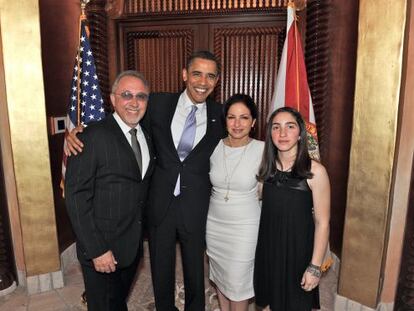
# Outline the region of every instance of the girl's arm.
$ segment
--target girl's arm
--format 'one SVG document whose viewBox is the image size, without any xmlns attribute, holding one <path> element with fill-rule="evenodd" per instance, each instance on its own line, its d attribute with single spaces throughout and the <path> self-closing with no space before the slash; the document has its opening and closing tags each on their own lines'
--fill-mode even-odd
<svg viewBox="0 0 414 311">
<path fill-rule="evenodd" d="M 315 228 L 313 253 L 310 265 L 304 274 L 302 281 L 302 287 L 306 290 L 310 290 L 317 286 L 319 282 L 320 270 L 319 273 L 315 272 L 322 264 L 328 243 L 329 239 L 330 202 L 330 187 L 329 178 L 323 165 L 315 161 L 312 161 L 312 166 L 311 170 L 314 175 L 313 178 L 309 179 L 308 183 L 312 191 L 314 212 L 314 216 Z"/>
</svg>

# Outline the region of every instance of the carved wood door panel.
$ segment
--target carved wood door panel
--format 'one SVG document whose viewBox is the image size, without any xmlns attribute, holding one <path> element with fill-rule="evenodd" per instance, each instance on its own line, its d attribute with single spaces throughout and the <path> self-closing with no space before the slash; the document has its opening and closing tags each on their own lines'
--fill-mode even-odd
<svg viewBox="0 0 414 311">
<path fill-rule="evenodd" d="M 186 64 L 186 60 L 195 48 L 199 46 L 199 38 L 201 37 L 199 25 L 157 25 L 153 26 L 149 25 L 134 25 L 130 26 L 121 24 L 120 29 L 119 61 L 121 70 L 134 69 L 142 72 L 151 84 L 151 90 L 154 92 L 177 92 L 183 90 L 185 87 L 181 77 L 182 69 Z"/>
<path fill-rule="evenodd" d="M 266 23 L 243 23 L 228 25 L 223 25 L 217 24 L 211 25 L 211 43 L 212 49 L 220 61 L 222 70 L 221 76 L 216 91 L 216 100 L 221 101 L 225 100 L 235 93 L 244 93 L 250 95 L 255 101 L 259 110 L 259 114 L 256 126 L 255 136 L 264 140 L 264 129 L 268 112 L 268 106 L 272 98 L 279 61 L 285 35 L 285 27 L 281 26 L 276 26 L 274 21 Z"/>
</svg>

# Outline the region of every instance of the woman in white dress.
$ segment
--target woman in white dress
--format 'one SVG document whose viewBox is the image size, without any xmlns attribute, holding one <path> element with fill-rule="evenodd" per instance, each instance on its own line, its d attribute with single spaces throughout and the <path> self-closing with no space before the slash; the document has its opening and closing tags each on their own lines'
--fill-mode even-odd
<svg viewBox="0 0 414 311">
<path fill-rule="evenodd" d="M 236 94 L 229 98 L 224 107 L 224 114 L 228 136 L 220 141 L 210 159 L 210 179 L 213 187 L 210 202 L 206 231 L 207 253 L 209 260 L 209 278 L 215 284 L 220 305 L 221 311 L 246 311 L 248 307 L 248 300 L 254 296 L 253 285 L 253 278 L 254 260 L 260 214 L 260 207 L 258 195 L 258 184 L 256 177 L 261 160 L 264 146 L 263 142 L 250 138 L 249 133 L 255 124 L 257 116 L 257 108 L 252 98 L 248 95 Z"/>
</svg>

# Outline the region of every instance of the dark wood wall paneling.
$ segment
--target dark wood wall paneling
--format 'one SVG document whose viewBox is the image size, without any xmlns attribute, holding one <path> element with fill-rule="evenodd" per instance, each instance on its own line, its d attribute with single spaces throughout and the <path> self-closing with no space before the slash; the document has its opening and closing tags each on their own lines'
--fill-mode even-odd
<svg viewBox="0 0 414 311">
<path fill-rule="evenodd" d="M 331 182 L 331 248 L 340 258 L 341 254 L 347 194 L 347 188 L 353 116 L 358 32 L 358 19 L 359 1 L 327 0 L 308 1 L 308 20 L 316 21 L 323 24 L 327 23 L 326 27 L 312 26 L 309 21 L 306 44 L 306 57 L 311 90 L 315 103 L 315 111 L 320 138 L 322 162 L 326 166 Z M 318 48 L 310 45 L 309 40 L 318 42 L 322 46 L 328 46 L 328 54 L 322 51 L 318 52 Z M 313 81 L 314 76 L 321 70 L 327 72 L 325 78 Z M 327 56 L 328 61 L 327 68 L 323 63 Z M 313 64 L 319 63 L 319 69 L 313 68 Z M 316 58 L 309 55 L 314 49 Z M 319 82 L 326 87 L 319 90 Z"/>
<path fill-rule="evenodd" d="M 107 15 L 105 11 L 106 0 L 95 0 L 90 3 L 87 10 L 87 15 L 90 32 L 90 42 L 95 60 L 96 70 L 99 79 L 104 105 L 106 111 L 112 111 L 112 107 L 109 100 L 110 90 L 108 77 L 109 73 L 108 62 L 108 38 Z"/>
<path fill-rule="evenodd" d="M 43 72 L 45 91 L 46 109 L 47 117 L 56 116 L 65 116 L 70 98 L 70 91 L 73 68 L 76 54 L 76 50 L 79 38 L 78 29 L 78 24 L 80 12 L 80 8 L 79 3 L 72 1 L 41 0 L 39 3 L 42 52 Z M 63 154 L 63 144 L 64 134 L 49 135 L 49 147 L 53 189 L 57 227 L 59 248 L 61 252 L 74 242 L 74 238 L 69 219 L 67 215 L 60 187 L 62 158 Z"/>
<path fill-rule="evenodd" d="M 328 104 L 329 100 L 328 96 L 329 82 L 328 84 L 329 61 L 329 53 L 330 53 L 328 24 L 329 20 L 329 7 L 322 1 L 314 1 L 309 3 L 307 10 L 306 41 L 305 57 L 309 87 L 311 91 L 318 133 L 319 145 L 321 155 L 324 156 L 326 149 L 326 130 L 327 124 L 326 111 L 329 109 Z"/>
<path fill-rule="evenodd" d="M 160 12 L 164 13 L 169 12 L 203 11 L 214 10 L 212 11 L 234 9 L 238 10 L 249 9 L 255 9 L 281 7 L 285 7 L 288 1 L 286 0 L 125 0 L 125 14 L 135 14 L 153 12 Z"/>
</svg>

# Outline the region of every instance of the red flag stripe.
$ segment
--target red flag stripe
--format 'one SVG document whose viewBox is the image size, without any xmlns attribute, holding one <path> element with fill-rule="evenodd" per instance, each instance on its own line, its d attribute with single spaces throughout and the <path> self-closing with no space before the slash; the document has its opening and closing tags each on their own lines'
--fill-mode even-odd
<svg viewBox="0 0 414 311">
<path fill-rule="evenodd" d="M 305 120 L 309 122 L 309 93 L 306 70 L 300 38 L 295 21 L 289 29 L 287 40 L 288 40 L 287 71 L 285 76 L 290 78 L 285 81 L 285 105 L 296 109 L 300 111 Z"/>
</svg>

